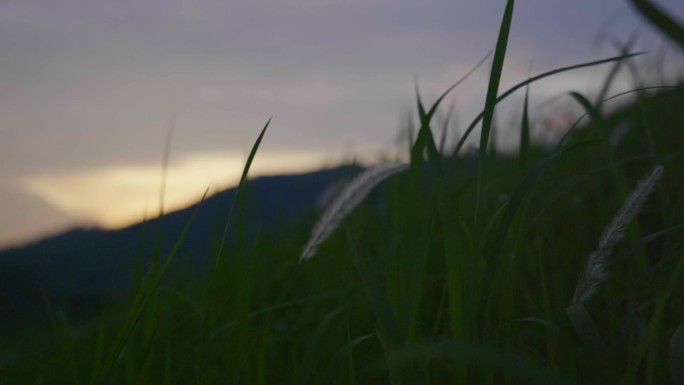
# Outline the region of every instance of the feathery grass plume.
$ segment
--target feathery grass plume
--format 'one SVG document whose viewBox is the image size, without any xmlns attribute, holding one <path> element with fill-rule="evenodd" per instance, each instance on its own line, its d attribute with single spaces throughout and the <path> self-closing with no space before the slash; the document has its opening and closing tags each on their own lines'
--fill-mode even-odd
<svg viewBox="0 0 684 385">
<path fill-rule="evenodd" d="M 639 211 L 643 203 L 652 192 L 656 184 L 662 175 L 664 168 L 658 164 L 648 176 L 642 179 L 634 190 L 624 202 L 620 210 L 613 218 L 609 226 L 605 229 L 599 242 L 598 247 L 589 257 L 585 270 L 580 280 L 577 285 L 573 296 L 572 303 L 575 304 L 585 301 L 592 297 L 597 290 L 600 284 L 606 280 L 609 276 L 606 259 L 612 249 L 624 236 L 624 231 L 625 227 Z"/>
<path fill-rule="evenodd" d="M 359 175 L 345 187 L 337 198 L 332 203 L 324 213 L 319 221 L 314 228 L 310 238 L 300 257 L 300 262 L 313 256 L 317 251 L 318 246 L 329 237 L 332 232 L 336 229 L 344 218 L 357 206 L 361 203 L 364 199 L 376 186 L 389 177 L 407 168 L 409 164 L 395 164 L 376 166 L 365 171 Z"/>
</svg>

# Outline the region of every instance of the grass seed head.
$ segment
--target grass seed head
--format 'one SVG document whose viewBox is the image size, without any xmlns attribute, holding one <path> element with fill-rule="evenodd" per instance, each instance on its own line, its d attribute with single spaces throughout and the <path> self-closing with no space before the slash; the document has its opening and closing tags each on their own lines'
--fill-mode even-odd
<svg viewBox="0 0 684 385">
<path fill-rule="evenodd" d="M 364 200 L 373 189 L 383 181 L 393 175 L 406 169 L 408 164 L 395 164 L 376 166 L 365 171 L 358 176 L 346 186 L 323 214 L 313 230 L 311 236 L 300 257 L 300 261 L 310 258 L 315 255 L 320 244 L 324 241 L 337 229 L 344 218 L 357 206 Z"/>
<path fill-rule="evenodd" d="M 594 295 L 601 283 L 608 279 L 609 274 L 607 267 L 607 258 L 613 248 L 624 236 L 624 230 L 627 225 L 640 210 L 644 202 L 654 189 L 664 170 L 663 166 L 658 165 L 653 169 L 651 173 L 640 181 L 635 189 L 627 198 L 618 212 L 613 218 L 610 224 L 604 231 L 599 242 L 598 247 L 589 257 L 585 270 L 577 285 L 573 296 L 572 303 L 575 304 L 586 301 Z"/>
</svg>

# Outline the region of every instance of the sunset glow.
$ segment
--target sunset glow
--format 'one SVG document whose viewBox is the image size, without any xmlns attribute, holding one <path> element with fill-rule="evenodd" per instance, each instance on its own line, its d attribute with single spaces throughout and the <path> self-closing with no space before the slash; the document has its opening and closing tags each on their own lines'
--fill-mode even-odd
<svg viewBox="0 0 684 385">
<path fill-rule="evenodd" d="M 106 228 L 118 228 L 159 214 L 160 202 L 159 202 L 162 171 L 160 165 L 144 165 L 136 166 L 128 165 L 111 167 L 81 172 L 52 174 L 33 176 L 25 179 L 23 185 L 25 191 L 42 199 L 57 208 L 78 218 L 97 223 Z M 211 194 L 233 186 L 238 182 L 245 162 L 245 157 L 241 155 L 208 154 L 191 156 L 170 164 L 167 173 L 164 203 L 164 210 L 168 212 L 196 203 L 208 187 Z M 320 153 L 298 154 L 276 153 L 259 155 L 252 164 L 250 175 L 254 176 L 275 173 L 293 173 L 310 170 L 323 165 L 330 157 Z"/>
</svg>

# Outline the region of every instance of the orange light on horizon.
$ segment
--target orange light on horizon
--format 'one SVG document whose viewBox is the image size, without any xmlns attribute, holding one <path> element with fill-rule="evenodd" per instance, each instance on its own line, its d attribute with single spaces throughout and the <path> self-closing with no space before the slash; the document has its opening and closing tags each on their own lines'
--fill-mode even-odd
<svg viewBox="0 0 684 385">
<path fill-rule="evenodd" d="M 161 167 L 151 165 L 125 165 L 92 170 L 33 175 L 24 179 L 22 185 L 24 191 L 40 198 L 57 208 L 85 221 L 93 221 L 103 228 L 110 229 L 120 228 L 160 214 Z M 211 194 L 236 185 L 244 168 L 245 156 L 234 154 L 202 154 L 187 157 L 169 164 L 164 195 L 164 212 L 174 211 L 197 202 L 209 186 Z M 261 153 L 255 158 L 250 170 L 250 177 L 274 173 L 293 173 L 313 170 L 331 163 L 331 155 L 327 153 Z"/>
</svg>

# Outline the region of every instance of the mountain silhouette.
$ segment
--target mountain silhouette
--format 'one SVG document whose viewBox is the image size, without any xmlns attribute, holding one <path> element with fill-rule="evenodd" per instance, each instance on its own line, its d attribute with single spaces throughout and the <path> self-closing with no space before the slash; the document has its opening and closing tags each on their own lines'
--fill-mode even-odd
<svg viewBox="0 0 684 385">
<path fill-rule="evenodd" d="M 148 266 L 154 255 L 164 258 L 172 248 L 196 209 L 196 215 L 174 260 L 174 265 L 200 272 L 207 268 L 220 242 L 226 220 L 236 193 L 235 187 L 208 197 L 205 201 L 151 220 L 116 230 L 76 229 L 23 246 L 0 251 L 0 319 L 34 316 L 45 313 L 45 298 L 58 306 L 85 308 L 98 306 L 103 300 L 123 297 L 130 288 L 134 270 L 137 265 Z M 286 235 L 293 229 L 308 226 L 317 201 L 337 182 L 350 177 L 361 168 L 355 166 L 343 166 L 335 168 L 296 175 L 266 176 L 256 178 L 248 182 L 242 238 L 250 241 L 258 236 L 275 238 Z M 233 214 L 227 244 L 229 249 L 236 239 L 239 217 L 236 209 Z M 172 268 L 170 273 L 178 275 L 179 271 Z"/>
</svg>

